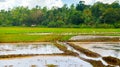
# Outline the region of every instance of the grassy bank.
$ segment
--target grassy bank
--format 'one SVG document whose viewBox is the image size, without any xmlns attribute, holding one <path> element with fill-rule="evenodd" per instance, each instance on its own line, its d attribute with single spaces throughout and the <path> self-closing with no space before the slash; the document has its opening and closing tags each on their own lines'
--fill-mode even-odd
<svg viewBox="0 0 120 67">
<path fill-rule="evenodd" d="M 81 35 L 79 34 L 84 35 L 105 35 L 120 36 L 120 29 L 101 29 L 85 28 L 86 29 L 80 28 L 40 28 L 34 27 L 36 28 L 26 27 L 0 27 L 0 43 L 7 42 L 48 42 L 57 40 L 64 41 L 68 40 L 69 38 L 76 35 Z"/>
</svg>

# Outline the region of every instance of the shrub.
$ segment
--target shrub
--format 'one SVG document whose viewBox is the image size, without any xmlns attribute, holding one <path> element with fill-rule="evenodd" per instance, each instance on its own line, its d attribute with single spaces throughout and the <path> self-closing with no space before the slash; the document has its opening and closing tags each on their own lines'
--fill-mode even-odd
<svg viewBox="0 0 120 67">
<path fill-rule="evenodd" d="M 97 23 L 96 28 L 114 28 L 114 25 L 110 24 L 102 23 L 104 24 L 98 24 Z"/>
<path fill-rule="evenodd" d="M 114 26 L 116 28 L 120 28 L 120 21 L 119 21 L 115 23 Z"/>
<path fill-rule="evenodd" d="M 59 20 L 55 22 L 53 21 L 48 23 L 48 27 L 62 27 L 64 24 L 64 22 Z"/>
</svg>

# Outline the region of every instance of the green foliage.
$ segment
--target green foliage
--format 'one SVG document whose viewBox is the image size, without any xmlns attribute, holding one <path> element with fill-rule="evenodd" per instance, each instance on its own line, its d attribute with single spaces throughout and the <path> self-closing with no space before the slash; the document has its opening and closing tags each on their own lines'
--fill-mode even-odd
<svg viewBox="0 0 120 67">
<path fill-rule="evenodd" d="M 69 22 L 74 25 L 74 24 L 77 25 L 78 25 L 84 22 L 83 18 L 82 13 L 81 11 L 76 11 L 73 13 L 71 13 L 68 19 L 68 23 Z"/>
<path fill-rule="evenodd" d="M 114 25 L 110 24 L 102 23 L 104 24 L 97 24 L 96 26 L 99 28 L 114 28 Z"/>
<path fill-rule="evenodd" d="M 102 16 L 101 19 L 102 17 L 103 22 L 105 22 L 113 24 L 118 21 L 120 20 L 119 17 L 120 19 L 120 9 L 117 9 L 110 8 L 106 9 L 106 10 Z"/>
<path fill-rule="evenodd" d="M 120 28 L 120 21 L 119 21 L 114 24 L 115 28 Z"/>
<path fill-rule="evenodd" d="M 49 22 L 48 27 L 61 27 L 65 24 L 64 23 L 63 21 L 59 21 L 59 20 L 55 22 Z"/>
<path fill-rule="evenodd" d="M 3 10 L 0 11 L 0 26 L 30 26 L 49 27 L 72 27 L 76 28 L 80 27 L 87 28 L 91 27 L 92 29 L 93 27 L 100 28 L 98 27 L 103 28 L 119 28 L 120 14 L 120 5 L 118 1 L 116 1 L 111 4 L 105 4 L 101 2 L 96 2 L 95 4 L 91 5 L 86 5 L 84 1 L 80 1 L 79 3 L 75 5 L 73 3 L 69 8 L 66 4 L 62 7 L 60 8 L 54 7 L 51 9 L 47 9 L 47 7 L 40 8 L 42 7 L 38 6 L 37 6 L 31 9 L 28 9 L 28 7 L 24 7 L 20 6 L 21 7 L 16 7 L 7 11 Z"/>
<path fill-rule="evenodd" d="M 84 5 L 85 1 L 80 1 L 78 5 L 77 3 L 76 9 L 80 11 L 83 11 L 85 9 L 86 5 L 85 4 Z"/>
</svg>

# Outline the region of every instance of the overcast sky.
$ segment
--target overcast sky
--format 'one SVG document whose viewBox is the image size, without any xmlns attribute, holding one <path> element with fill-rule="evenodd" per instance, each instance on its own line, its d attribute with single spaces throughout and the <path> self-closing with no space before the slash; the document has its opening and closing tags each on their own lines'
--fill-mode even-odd
<svg viewBox="0 0 120 67">
<path fill-rule="evenodd" d="M 36 7 L 34 6 L 38 5 L 42 7 L 47 6 L 49 8 L 51 8 L 53 6 L 62 7 L 64 3 L 65 4 L 71 5 L 72 3 L 77 4 L 80 0 L 0 0 L 0 11 L 1 9 L 5 9 L 8 10 L 6 9 L 11 8 L 19 6 L 29 6 L 29 8 Z M 85 4 L 93 4 L 95 2 L 100 1 L 106 3 L 111 3 L 115 1 L 116 0 L 83 0 L 81 1 L 85 1 Z"/>
</svg>

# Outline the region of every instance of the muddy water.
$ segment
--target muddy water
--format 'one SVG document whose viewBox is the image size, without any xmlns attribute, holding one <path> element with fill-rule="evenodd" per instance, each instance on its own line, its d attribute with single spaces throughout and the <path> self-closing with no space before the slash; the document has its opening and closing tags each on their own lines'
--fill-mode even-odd
<svg viewBox="0 0 120 67">
<path fill-rule="evenodd" d="M 48 56 L 38 56 L 36 57 L 26 58 L 16 59 L 2 60 L 0 60 L 0 67 L 6 67 L 4 66 L 10 67 L 8 66 L 19 67 L 32 67 L 34 65 L 36 67 L 46 67 L 46 65 L 53 64 L 59 67 L 93 67 L 88 63 L 84 61 L 78 59 L 80 58 L 68 56 L 64 57 L 66 56 L 56 56 L 54 57 L 50 56 L 52 57 Z"/>
<path fill-rule="evenodd" d="M 83 42 L 85 43 L 81 42 L 76 42 L 75 44 L 80 46 L 84 48 L 86 48 L 101 55 L 104 56 L 110 56 L 115 57 L 120 59 L 120 42 L 85 42 L 87 43 Z"/>
<path fill-rule="evenodd" d="M 71 42 L 74 43 L 74 44 L 87 49 L 96 53 L 100 54 L 102 57 L 94 58 L 95 57 L 89 57 L 82 53 L 78 51 L 69 45 L 64 42 L 60 42 L 60 44 L 62 44 L 66 46 L 68 51 L 69 50 L 75 52 L 80 55 L 78 56 L 80 57 L 68 56 L 47 56 L 49 55 L 45 56 L 37 56 L 16 58 L 2 59 L 0 61 L 0 67 L 47 67 L 46 65 L 52 64 L 57 66 L 58 67 L 93 67 L 92 64 L 91 64 L 85 60 L 84 59 L 97 61 L 99 60 L 103 62 L 102 63 L 106 66 L 109 65 L 101 58 L 105 56 L 110 56 L 115 57 L 120 59 L 120 42 Z M 6 55 L 17 54 L 15 55 L 20 54 L 45 54 L 64 53 L 64 52 L 60 50 L 55 46 L 51 44 L 36 44 L 32 43 L 34 44 L 13 44 L 15 45 L 11 44 L 0 44 L 0 55 Z M 107 38 L 107 39 L 111 38 L 111 40 L 115 38 L 119 39 L 119 37 L 111 37 L 105 36 L 107 37 L 96 36 L 98 37 L 90 36 L 85 36 L 81 37 L 82 36 L 78 37 L 73 37 L 73 40 L 79 40 L 94 39 L 99 38 L 97 39 Z M 117 41 L 119 41 L 118 39 Z M 83 59 L 81 58 L 85 58 Z"/>
<path fill-rule="evenodd" d="M 92 64 L 93 67 L 120 67 L 120 59 L 119 61 L 120 57 L 120 55 L 119 48 L 120 50 L 119 46 L 120 48 L 120 43 L 118 42 L 71 42 L 67 43 L 71 49 L 70 50 L 75 52 L 80 55 L 78 57 L 83 60 Z M 93 55 L 97 55 L 96 54 L 100 56 L 96 57 L 91 56 L 91 54 Z M 105 57 L 107 58 L 103 60 L 103 57 Z M 86 53 L 82 52 L 84 51 L 88 52 Z M 78 50 L 79 47 L 80 50 Z M 114 51 L 118 50 L 117 51 L 117 52 Z M 81 48 L 86 48 L 84 49 Z"/>
<path fill-rule="evenodd" d="M 46 65 L 52 64 L 57 66 L 60 67 L 92 67 L 90 63 L 89 65 L 89 63 L 79 59 L 80 58 L 69 56 L 36 56 L 32 57 L 24 57 L 18 58 L 20 57 L 16 58 L 2 59 L 0 61 L 0 67 L 47 67 Z M 51 44 L 1 44 L 0 47 L 0 55 L 10 55 L 14 54 L 12 55 L 25 54 L 48 54 L 59 53 L 63 53 L 63 51 L 60 51 L 58 48 Z"/>
<path fill-rule="evenodd" d="M 6 44 L 2 45 L 1 43 L 0 48 L 0 55 L 4 55 L 17 54 L 47 54 L 60 53 L 64 53 L 61 51 L 53 45 L 47 44 L 42 44 L 44 45 L 38 44 L 26 44 L 28 45 L 24 44 L 13 44 L 15 45 L 10 44 Z"/>
</svg>

